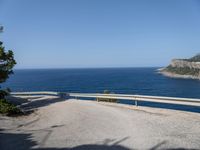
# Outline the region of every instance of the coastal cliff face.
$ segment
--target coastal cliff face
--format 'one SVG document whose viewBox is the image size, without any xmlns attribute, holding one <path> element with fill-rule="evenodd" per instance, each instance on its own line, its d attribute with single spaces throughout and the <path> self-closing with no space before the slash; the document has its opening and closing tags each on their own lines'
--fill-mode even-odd
<svg viewBox="0 0 200 150">
<path fill-rule="evenodd" d="M 187 67 L 191 69 L 200 69 L 200 62 L 192 62 L 185 60 L 177 59 L 173 59 L 170 64 L 171 68 L 172 67 L 182 68 Z"/>
<path fill-rule="evenodd" d="M 159 70 L 160 73 L 166 76 L 177 78 L 185 78 L 196 79 L 200 79 L 200 55 L 197 55 L 189 59 L 173 59 L 169 65 L 169 66 L 166 67 Z"/>
</svg>

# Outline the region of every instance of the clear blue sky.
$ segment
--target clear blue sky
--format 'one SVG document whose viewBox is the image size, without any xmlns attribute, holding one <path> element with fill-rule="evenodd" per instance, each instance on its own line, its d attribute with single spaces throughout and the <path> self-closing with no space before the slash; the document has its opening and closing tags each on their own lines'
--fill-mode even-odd
<svg viewBox="0 0 200 150">
<path fill-rule="evenodd" d="M 0 40 L 4 41 L 6 48 L 14 50 L 16 59 L 18 63 L 16 68 L 54 68 L 111 67 L 134 67 L 157 66 L 166 66 L 172 58 L 185 58 L 190 57 L 200 52 L 200 0 L 140 0 L 136 1 L 132 0 L 0 0 L 0 22 L 4 27 L 4 33 L 0 35 Z"/>
</svg>

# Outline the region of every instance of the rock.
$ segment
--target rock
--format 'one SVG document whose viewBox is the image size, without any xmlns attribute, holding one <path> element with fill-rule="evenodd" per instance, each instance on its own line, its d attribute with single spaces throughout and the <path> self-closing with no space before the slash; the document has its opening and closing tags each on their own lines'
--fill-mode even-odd
<svg viewBox="0 0 200 150">
<path fill-rule="evenodd" d="M 159 69 L 158 72 L 166 76 L 175 78 L 196 79 L 200 79 L 200 56 L 199 54 L 191 58 L 187 59 L 173 59 L 169 65 L 167 67 Z"/>
</svg>

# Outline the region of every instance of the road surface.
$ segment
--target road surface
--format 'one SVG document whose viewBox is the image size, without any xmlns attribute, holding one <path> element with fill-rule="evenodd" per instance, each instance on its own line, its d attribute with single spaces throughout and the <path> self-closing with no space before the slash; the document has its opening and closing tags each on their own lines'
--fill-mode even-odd
<svg viewBox="0 0 200 150">
<path fill-rule="evenodd" d="M 35 96 L 31 97 L 23 97 L 24 100 L 16 99 L 22 102 L 21 107 L 25 110 L 35 110 L 28 115 L 20 117 L 10 117 L 0 116 L 0 150 L 11 150 L 15 149 L 20 150 L 32 149 L 53 150 L 114 150 L 150 149 L 152 150 L 163 149 L 200 149 L 200 114 L 196 113 L 173 110 L 143 107 L 130 106 L 121 104 L 117 104 L 82 100 L 76 100 L 72 99 L 64 100 L 54 96 Z"/>
</svg>

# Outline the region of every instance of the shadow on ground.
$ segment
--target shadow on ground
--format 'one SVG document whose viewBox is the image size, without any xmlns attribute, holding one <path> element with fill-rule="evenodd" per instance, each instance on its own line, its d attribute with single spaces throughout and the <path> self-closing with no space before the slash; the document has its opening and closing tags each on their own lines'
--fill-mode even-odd
<svg viewBox="0 0 200 150">
<path fill-rule="evenodd" d="M 15 150 L 13 149 L 22 150 L 134 150 L 134 148 L 128 148 L 118 144 L 125 140 L 128 138 L 125 138 L 114 143 L 115 144 L 110 145 L 106 142 L 103 144 L 92 144 L 82 145 L 70 148 L 66 147 L 67 148 L 58 148 L 54 147 L 50 148 L 39 148 L 39 143 L 35 142 L 32 138 L 32 134 L 28 133 L 24 134 L 18 133 L 20 134 L 12 133 L 0 133 L 0 149 L 3 150 Z M 167 143 L 167 141 L 163 141 L 163 142 L 157 144 L 151 148 L 148 149 L 151 150 L 156 150 L 161 148 L 162 150 L 162 146 Z M 188 149 L 180 148 L 174 148 L 176 149 L 170 148 L 170 150 L 186 150 Z M 107 139 L 104 141 L 113 141 L 115 140 L 111 140 Z"/>
<path fill-rule="evenodd" d="M 51 104 L 52 104 L 66 100 L 68 99 L 66 98 L 62 98 L 54 96 L 55 97 L 36 96 L 38 97 L 32 97 L 28 98 L 30 97 L 25 98 L 15 97 L 9 97 L 8 100 L 9 101 L 16 105 L 17 105 L 21 106 L 19 107 L 26 110 L 31 109 L 36 109 L 42 107 L 47 106 Z"/>
<path fill-rule="evenodd" d="M 195 106 L 183 105 L 177 104 L 161 103 L 153 102 L 141 101 L 137 101 L 138 106 L 141 106 L 155 108 L 160 108 L 174 110 L 186 111 L 189 112 L 200 113 L 200 108 L 199 106 Z M 119 100 L 118 103 L 122 104 L 135 105 L 135 101 L 129 100 Z M 82 98 L 79 100 L 87 100 L 96 101 L 96 99 L 90 98 L 91 99 L 87 98 Z"/>
<path fill-rule="evenodd" d="M 29 98 L 28 98 L 10 97 L 9 100 L 10 101 L 16 105 L 21 105 L 21 108 L 27 110 L 32 109 L 36 109 L 42 107 L 47 106 L 51 104 L 63 101 L 69 99 L 67 98 L 58 98 L 60 97 L 46 98 L 46 100 L 44 96 L 37 96 L 39 97 Z M 177 104 L 160 103 L 152 102 L 142 101 L 138 101 L 138 106 L 142 106 L 156 108 L 161 108 L 175 110 L 185 111 L 197 113 L 200 113 L 200 107 L 196 106 L 181 105 Z M 119 103 L 124 104 L 135 105 L 135 103 L 134 101 L 126 100 L 119 100 Z M 87 100 L 91 100 L 94 101 L 94 99 L 92 97 L 91 99 L 87 98 Z M 83 97 L 81 100 L 85 100 Z"/>
<path fill-rule="evenodd" d="M 19 97 L 8 96 L 6 99 L 10 102 L 15 105 L 21 105 L 28 102 L 29 100 L 27 98 L 23 98 Z M 38 96 L 38 98 L 39 98 L 39 97 Z"/>
<path fill-rule="evenodd" d="M 189 112 L 200 113 L 200 107 L 196 106 L 181 105 L 177 104 L 160 103 L 153 102 L 139 101 L 137 102 L 138 106 L 142 106 L 156 108 L 161 108 L 175 110 L 185 111 Z M 135 105 L 135 102 L 134 101 L 126 100 L 120 100 L 119 103 L 133 105 Z"/>
<path fill-rule="evenodd" d="M 35 99 L 30 101 L 26 104 L 21 107 L 21 108 L 26 109 L 30 109 L 28 108 L 35 109 L 46 106 L 59 102 L 66 100 L 66 99 L 61 98 L 57 97 L 51 98 L 46 98 L 45 100 L 45 97 L 41 97 L 43 98 Z"/>
</svg>

